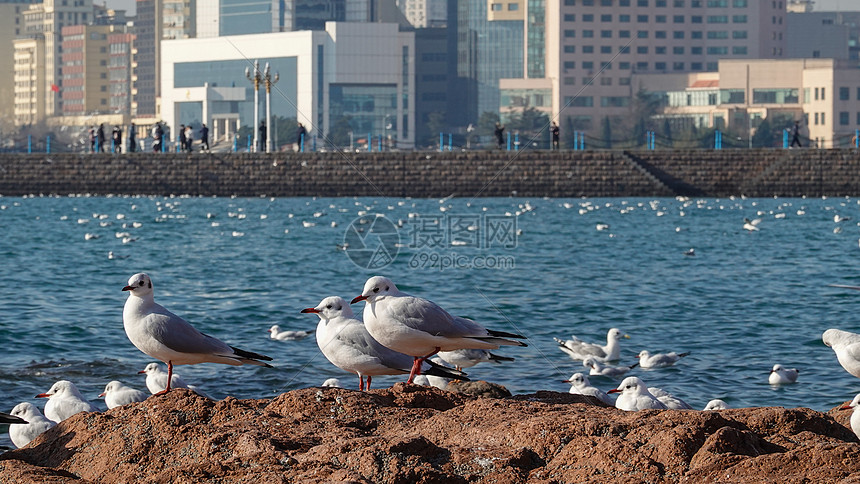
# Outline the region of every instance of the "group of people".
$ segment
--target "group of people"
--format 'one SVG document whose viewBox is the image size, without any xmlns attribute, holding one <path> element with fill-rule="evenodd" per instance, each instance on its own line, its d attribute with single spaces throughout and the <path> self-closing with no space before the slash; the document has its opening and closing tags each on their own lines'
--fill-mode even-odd
<svg viewBox="0 0 860 484">
<path fill-rule="evenodd" d="M 112 130 L 111 141 L 109 145 L 106 141 L 106 136 L 104 122 L 97 127 L 94 126 L 89 129 L 88 133 L 90 148 L 90 152 L 107 152 L 122 153 L 122 128 L 119 126 L 114 126 Z M 134 140 L 133 131 L 129 139 L 130 143 L 129 151 L 134 151 Z"/>
<path fill-rule="evenodd" d="M 180 125 L 179 134 L 180 149 L 184 152 L 191 153 L 193 150 L 193 144 L 194 138 L 193 127 L 190 123 L 188 126 L 184 125 Z M 209 147 L 208 138 L 209 130 L 205 123 L 203 123 L 199 131 L 200 139 L 200 149 L 203 151 L 209 151 Z"/>
<path fill-rule="evenodd" d="M 559 150 L 560 129 L 556 122 L 552 121 L 550 128 L 550 132 L 552 141 L 552 150 Z M 505 138 L 504 134 L 505 130 L 505 126 L 500 124 L 500 123 L 496 121 L 494 133 L 497 141 L 498 149 L 504 149 L 505 143 Z"/>
</svg>

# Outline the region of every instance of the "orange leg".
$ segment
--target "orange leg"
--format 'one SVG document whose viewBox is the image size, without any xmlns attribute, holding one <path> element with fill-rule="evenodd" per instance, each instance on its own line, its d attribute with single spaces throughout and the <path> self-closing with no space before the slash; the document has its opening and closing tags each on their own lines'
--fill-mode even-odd
<svg viewBox="0 0 860 484">
<path fill-rule="evenodd" d="M 442 348 L 436 347 L 435 351 L 423 357 L 414 357 L 413 366 L 411 370 L 410 375 L 407 381 L 407 384 L 412 384 L 415 376 L 421 375 L 421 367 L 424 361 L 438 353 Z"/>
<path fill-rule="evenodd" d="M 165 394 L 170 391 L 171 387 L 172 375 L 173 368 L 172 361 L 168 361 L 167 365 L 168 369 L 167 384 L 165 389 L 155 394 L 156 395 L 161 395 Z"/>
</svg>

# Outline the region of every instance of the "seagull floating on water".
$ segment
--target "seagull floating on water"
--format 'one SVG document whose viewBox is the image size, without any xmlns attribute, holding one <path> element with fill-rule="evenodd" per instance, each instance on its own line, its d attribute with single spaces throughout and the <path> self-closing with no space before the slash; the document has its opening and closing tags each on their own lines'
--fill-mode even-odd
<svg viewBox="0 0 860 484">
<path fill-rule="evenodd" d="M 652 368 L 665 367 L 673 365 L 683 357 L 688 356 L 690 352 L 680 353 L 673 352 L 665 353 L 659 353 L 651 354 L 648 350 L 643 350 L 635 357 L 639 359 L 640 368 Z"/>
<path fill-rule="evenodd" d="M 610 328 L 607 333 L 607 345 L 601 345 L 585 342 L 575 336 L 571 336 L 572 339 L 564 341 L 557 338 L 553 339 L 559 344 L 559 348 L 575 360 L 582 360 L 591 357 L 599 361 L 615 361 L 620 359 L 620 339 L 630 337 L 623 333 L 617 328 Z"/>
<path fill-rule="evenodd" d="M 784 368 L 781 364 L 775 364 L 770 372 L 768 380 L 770 384 L 775 385 L 780 384 L 795 383 L 798 377 L 799 371 L 800 370 Z"/>
<path fill-rule="evenodd" d="M 407 383 L 412 383 L 414 377 L 421 373 L 422 362 L 441 351 L 449 351 L 461 349 L 498 349 L 500 345 L 528 346 L 524 343 L 516 341 L 510 338 L 526 338 L 517 334 L 489 330 L 472 320 L 453 316 L 432 301 L 401 292 L 390 279 L 380 276 L 373 276 L 366 282 L 361 295 L 354 298 L 351 303 L 366 301 L 364 312 L 364 323 L 371 336 L 383 345 L 396 351 L 412 356 L 414 360 Z"/>
<path fill-rule="evenodd" d="M 759 231 L 758 225 L 759 225 L 763 219 L 759 218 L 751 220 L 748 218 L 744 218 L 744 222 L 743 229 L 750 231 Z"/>
<path fill-rule="evenodd" d="M 281 341 L 293 341 L 302 339 L 308 336 L 314 332 L 313 330 L 307 331 L 302 330 L 298 331 L 295 330 L 291 331 L 287 330 L 281 331 L 279 325 L 273 325 L 268 331 L 270 334 L 270 338 Z"/>
<path fill-rule="evenodd" d="M 630 366 L 612 366 L 604 365 L 593 357 L 587 357 L 583 362 L 583 366 L 590 368 L 589 374 L 593 376 L 604 376 L 612 378 L 618 378 L 622 376 L 638 365 L 638 362 Z"/>
<path fill-rule="evenodd" d="M 170 384 L 174 365 L 193 364 L 209 362 L 226 364 L 236 366 L 247 364 L 269 367 L 272 366 L 260 360 L 271 361 L 270 357 L 232 347 L 217 339 L 200 332 L 183 319 L 154 302 L 153 285 L 149 276 L 143 272 L 132 276 L 122 291 L 129 291 L 129 296 L 124 306 L 123 321 L 126 333 L 132 343 L 142 352 L 167 364 L 168 370 L 167 387 L 161 393 L 169 392 L 171 388 Z"/>
<path fill-rule="evenodd" d="M 483 362 L 490 362 L 498 364 L 504 361 L 514 361 L 514 358 L 494 354 L 487 350 L 477 349 L 460 349 L 462 350 L 447 351 L 439 352 L 437 356 L 446 362 L 452 365 L 458 370 L 471 367 Z"/>
</svg>

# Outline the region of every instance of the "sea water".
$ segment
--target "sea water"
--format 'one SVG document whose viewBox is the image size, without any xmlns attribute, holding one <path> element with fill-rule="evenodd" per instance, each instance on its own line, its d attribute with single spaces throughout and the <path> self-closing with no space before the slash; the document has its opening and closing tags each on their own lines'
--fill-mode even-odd
<svg viewBox="0 0 860 484">
<path fill-rule="evenodd" d="M 824 412 L 860 392 L 860 382 L 840 367 L 832 350 L 821 343 L 821 333 L 830 327 L 860 332 L 860 291 L 835 288 L 828 284 L 860 285 L 856 261 L 860 255 L 860 200 L 849 198 L 805 199 L 527 199 L 283 198 L 81 197 L 0 197 L 0 410 L 7 411 L 23 400 L 44 408 L 44 400 L 33 398 L 59 379 L 68 379 L 104 410 L 97 396 L 112 379 L 145 391 L 143 368 L 152 360 L 129 343 L 122 326 L 122 308 L 128 294 L 121 290 L 131 275 L 145 271 L 152 277 L 157 301 L 204 332 L 240 348 L 272 356 L 275 368 L 205 364 L 175 367 L 182 378 L 214 397 L 269 398 L 289 390 L 320 385 L 326 378 L 339 377 L 346 387 L 358 388 L 357 378 L 334 367 L 321 354 L 313 337 L 285 342 L 269 339 L 268 328 L 275 323 L 288 330 L 314 330 L 319 318 L 299 312 L 334 294 L 352 300 L 370 275 L 387 275 L 405 292 L 432 299 L 455 315 L 472 318 L 489 328 L 526 335 L 528 348 L 504 347 L 494 352 L 517 359 L 512 363 L 479 365 L 467 370 L 471 378 L 500 383 L 516 394 L 541 390 L 568 391 L 562 380 L 587 369 L 558 349 L 553 337 L 605 342 L 606 330 L 615 326 L 631 337 L 621 342 L 621 364 L 632 365 L 639 350 L 691 352 L 673 367 L 630 372 L 700 408 L 716 397 L 734 407 L 761 406 L 807 407 Z M 768 372 L 775 363 L 801 369 L 797 384 L 775 387 L 768 385 Z M 374 388 L 389 386 L 406 376 L 374 378 Z M 619 381 L 592 376 L 592 383 L 607 391 Z M 744 219 L 761 219 L 756 232 L 743 229 Z M 12 445 L 4 432 L 0 445 Z M 364 303 L 353 306 L 359 315 Z"/>
</svg>

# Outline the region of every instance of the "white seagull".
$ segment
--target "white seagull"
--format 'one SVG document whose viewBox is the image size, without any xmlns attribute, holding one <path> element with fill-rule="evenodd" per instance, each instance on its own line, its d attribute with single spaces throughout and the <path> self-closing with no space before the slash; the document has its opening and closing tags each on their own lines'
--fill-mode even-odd
<svg viewBox="0 0 860 484">
<path fill-rule="evenodd" d="M 619 343 L 622 338 L 629 338 L 629 336 L 623 333 L 617 328 L 611 328 L 607 333 L 607 345 L 601 345 L 585 342 L 579 339 L 575 336 L 571 336 L 572 339 L 564 341 L 558 338 L 554 338 L 559 345 L 560 349 L 576 360 L 583 360 L 590 356 L 601 361 L 615 361 L 620 359 L 620 347 Z"/>
<path fill-rule="evenodd" d="M 137 372 L 140 374 L 146 374 L 146 378 L 145 382 L 148 389 L 154 395 L 164 391 L 167 387 L 167 373 L 160 367 L 158 363 L 152 362 L 147 365 L 144 370 Z M 193 389 L 178 374 L 174 373 L 171 376 L 170 388 L 184 388 Z"/>
<path fill-rule="evenodd" d="M 850 424 L 852 430 L 859 439 L 860 437 L 860 411 L 857 410 L 860 409 L 860 393 L 853 398 L 851 402 L 844 405 L 839 408 L 843 410 L 854 409 L 850 418 Z"/>
<path fill-rule="evenodd" d="M 853 333 L 836 329 L 828 329 L 823 334 L 822 339 L 825 345 L 831 347 L 836 354 L 838 360 L 842 367 L 849 373 L 856 377 L 860 378 L 860 334 Z"/>
<path fill-rule="evenodd" d="M 170 379 L 174 365 L 195 364 L 208 362 L 226 364 L 236 366 L 247 364 L 269 367 L 272 366 L 260 360 L 271 361 L 270 357 L 242 350 L 231 346 L 217 339 L 200 332 L 183 319 L 169 311 L 154 301 L 152 280 L 146 273 L 139 273 L 132 276 L 122 291 L 129 291 L 129 296 L 124 306 L 123 315 L 124 328 L 130 341 L 142 352 L 167 364 L 168 370 L 168 383 L 164 393 L 170 391 Z"/>
<path fill-rule="evenodd" d="M 472 320 L 453 316 L 432 301 L 401 292 L 390 279 L 380 276 L 373 276 L 365 283 L 362 294 L 354 298 L 351 303 L 366 301 L 364 312 L 364 323 L 370 335 L 384 346 L 413 357 L 413 363 L 407 383 L 412 383 L 414 377 L 421 373 L 421 365 L 428 358 L 441 351 L 449 351 L 461 349 L 498 349 L 500 345 L 528 346 L 526 344 L 508 338 L 525 338 L 520 335 L 487 329 Z"/>
<path fill-rule="evenodd" d="M 592 357 L 587 357 L 583 362 L 583 366 L 590 368 L 589 374 L 593 376 L 604 376 L 612 378 L 619 378 L 638 365 L 638 363 L 628 366 L 610 366 L 604 365 Z"/>
<path fill-rule="evenodd" d="M 22 418 L 13 414 L 6 413 L 4 412 L 0 412 L 0 424 L 27 424 L 28 422 Z"/>
<path fill-rule="evenodd" d="M 726 402 L 720 399 L 711 399 L 706 405 L 703 411 L 720 410 L 724 410 L 730 408 Z"/>
<path fill-rule="evenodd" d="M 751 220 L 748 218 L 744 218 L 744 222 L 743 229 L 751 232 L 754 231 L 759 231 L 758 225 L 759 225 L 763 219 L 759 218 Z"/>
<path fill-rule="evenodd" d="M 567 380 L 563 380 L 564 383 L 569 383 L 571 386 L 569 390 L 569 394 L 577 394 L 591 396 L 609 405 L 614 405 L 614 401 L 608 394 L 597 388 L 591 385 L 590 381 L 587 376 L 582 373 L 575 373 Z"/>
<path fill-rule="evenodd" d="M 339 379 L 335 378 L 329 378 L 324 381 L 321 385 L 321 387 L 332 388 L 343 388 Z"/>
<path fill-rule="evenodd" d="M 56 423 L 48 419 L 40 412 L 36 406 L 28 402 L 22 402 L 15 406 L 12 411 L 12 415 L 19 419 L 22 423 L 10 422 L 9 435 L 14 445 L 18 448 L 23 447 L 38 436 L 56 425 Z"/>
<path fill-rule="evenodd" d="M 451 351 L 440 351 L 437 356 L 447 363 L 452 365 L 458 370 L 471 367 L 483 362 L 490 362 L 499 364 L 503 361 L 514 361 L 514 358 L 494 354 L 487 350 L 477 349 L 463 349 Z"/>
<path fill-rule="evenodd" d="M 654 368 L 671 366 L 683 357 L 688 356 L 690 352 L 680 353 L 673 352 L 665 353 L 661 353 L 651 354 L 648 350 L 643 350 L 635 357 L 639 359 L 640 368 Z"/>
<path fill-rule="evenodd" d="M 135 402 L 143 402 L 148 397 L 145 393 L 136 389 L 124 385 L 120 382 L 115 380 L 107 384 L 104 391 L 98 396 L 104 398 L 106 404 L 109 409 Z"/>
<path fill-rule="evenodd" d="M 273 325 L 269 330 L 270 338 L 281 341 L 293 341 L 302 339 L 308 336 L 314 332 L 313 330 L 309 331 L 293 331 L 289 330 L 281 331 L 279 325 Z"/>
<path fill-rule="evenodd" d="M 775 364 L 770 372 L 768 380 L 771 385 L 794 383 L 797 381 L 799 370 L 785 368 L 780 364 Z"/>
<path fill-rule="evenodd" d="M 621 382 L 620 386 L 616 389 L 609 390 L 608 393 L 620 393 L 616 400 L 615 404 L 616 408 L 627 411 L 637 411 L 647 409 L 667 409 L 666 405 L 659 400 L 650 392 L 642 380 L 637 377 L 627 377 Z"/>
<path fill-rule="evenodd" d="M 412 357 L 383 346 L 372 337 L 363 323 L 356 318 L 350 306 L 342 297 L 331 296 L 322 300 L 316 307 L 304 309 L 300 312 L 317 314 L 320 319 L 316 331 L 317 344 L 325 357 L 334 365 L 348 372 L 358 375 L 360 383 L 359 390 L 369 390 L 373 376 L 406 374 L 410 372 L 413 362 Z M 465 375 L 427 361 L 421 367 L 425 373 L 452 378 L 465 379 Z M 368 377 L 365 387 L 364 378 Z"/>
<path fill-rule="evenodd" d="M 49 399 L 44 408 L 44 414 L 48 419 L 58 423 L 80 412 L 97 412 L 100 410 L 83 397 L 83 396 L 77 388 L 72 382 L 65 380 L 61 380 L 54 383 L 51 387 L 48 392 L 36 395 L 36 398 L 47 398 Z"/>
<path fill-rule="evenodd" d="M 666 391 L 660 388 L 654 387 L 648 387 L 648 391 L 669 409 L 694 409 L 688 403 Z"/>
</svg>

